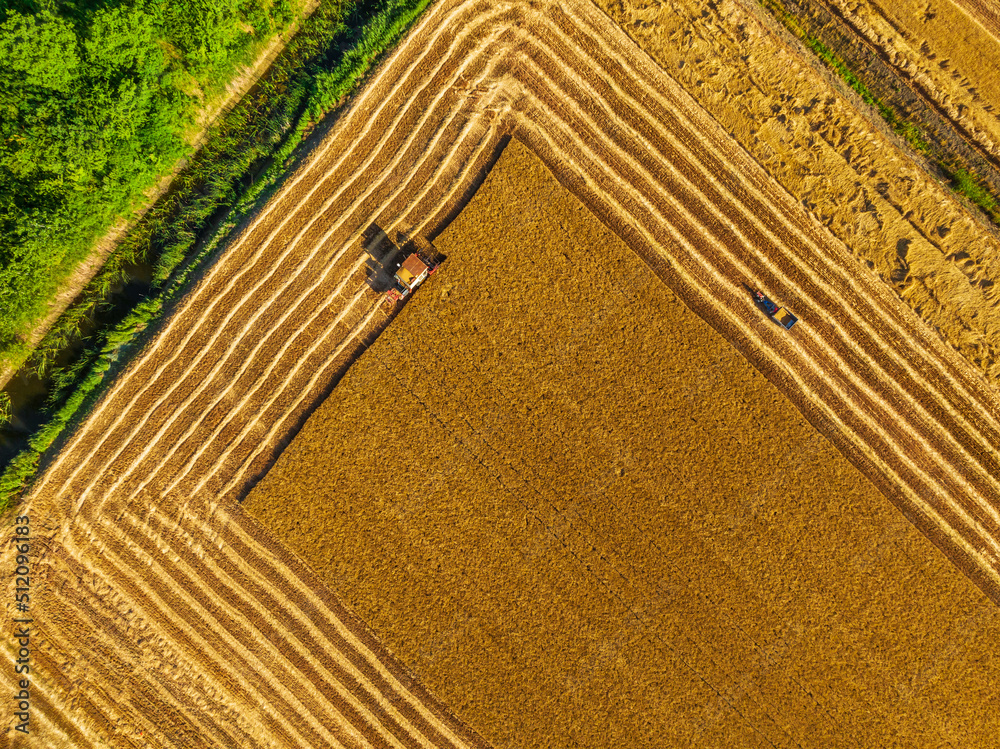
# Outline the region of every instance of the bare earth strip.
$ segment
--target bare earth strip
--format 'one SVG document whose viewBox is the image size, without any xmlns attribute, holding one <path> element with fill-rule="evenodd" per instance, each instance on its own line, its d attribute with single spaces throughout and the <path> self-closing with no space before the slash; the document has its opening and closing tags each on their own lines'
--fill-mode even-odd
<svg viewBox="0 0 1000 749">
<path fill-rule="evenodd" d="M 650 263 L 671 288 L 785 391 L 791 400 L 992 598 L 1000 601 L 999 400 L 979 376 L 818 223 L 604 15 L 588 3 L 451 2 L 436 5 L 391 57 L 313 156 L 230 248 L 59 454 L 19 513 L 30 516 L 38 549 L 33 595 L 35 715 L 46 745 L 97 746 L 476 746 L 484 743 L 422 689 L 284 546 L 242 513 L 237 503 L 370 335 L 384 324 L 387 312 L 366 286 L 357 241 L 369 223 L 411 234 L 434 235 L 460 207 L 511 132 L 530 146 L 574 193 Z M 759 315 L 743 284 L 764 287 L 802 315 L 792 335 L 770 328 L 751 332 L 743 322 Z M 6 640 L 2 668 L 8 689 L 14 657 Z"/>
<path fill-rule="evenodd" d="M 1000 78 L 996 73 L 1000 60 L 1000 43 L 962 12 L 962 5 L 949 2 L 932 3 L 910 0 L 903 2 L 836 0 L 818 0 L 821 4 L 841 18 L 879 55 L 898 72 L 907 85 L 934 108 L 957 125 L 965 137 L 995 165 L 1000 159 Z"/>
</svg>

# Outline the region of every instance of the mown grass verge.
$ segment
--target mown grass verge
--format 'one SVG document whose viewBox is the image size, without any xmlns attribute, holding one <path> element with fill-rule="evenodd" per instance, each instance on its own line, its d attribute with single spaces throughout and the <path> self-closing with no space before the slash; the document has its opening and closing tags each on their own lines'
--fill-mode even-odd
<svg viewBox="0 0 1000 749">
<path fill-rule="evenodd" d="M 900 135 L 910 146 L 937 166 L 948 179 L 950 188 L 957 194 L 962 196 L 981 209 L 995 225 L 1000 226 L 1000 208 L 995 197 L 985 185 L 982 177 L 964 165 L 958 164 L 954 158 L 941 153 L 932 143 L 921 127 L 902 116 L 889 104 L 874 95 L 857 73 L 848 66 L 846 62 L 814 35 L 802 26 L 797 17 L 789 12 L 778 0 L 760 0 L 761 4 L 810 49 L 866 103 L 873 107 L 896 134 Z"/>
<path fill-rule="evenodd" d="M 378 58 L 391 48 L 431 0 L 365 0 L 350 5 L 321 7 L 306 21 L 261 84 L 214 129 L 193 164 L 180 177 L 178 187 L 137 225 L 83 296 L 54 327 L 33 356 L 33 366 L 48 374 L 53 387 L 48 404 L 49 419 L 29 438 L 27 446 L 0 472 L 0 513 L 21 496 L 37 475 L 43 454 L 73 425 L 79 422 L 129 356 L 139 349 L 144 333 L 159 322 L 172 303 L 184 293 L 192 277 L 243 219 L 263 203 L 294 163 L 293 153 L 320 119 L 336 109 Z M 127 311 L 116 325 L 95 333 L 75 362 L 59 368 L 52 367 L 57 353 L 78 333 L 80 324 L 130 262 L 155 256 L 154 293 Z"/>
</svg>

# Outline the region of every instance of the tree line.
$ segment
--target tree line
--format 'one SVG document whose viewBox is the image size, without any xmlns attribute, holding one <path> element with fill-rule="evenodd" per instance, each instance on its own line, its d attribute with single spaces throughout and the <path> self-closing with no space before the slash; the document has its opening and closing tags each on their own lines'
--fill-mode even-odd
<svg viewBox="0 0 1000 749">
<path fill-rule="evenodd" d="M 0 2 L 0 357 L 19 362 L 26 353 L 25 334 L 72 268 L 85 257 L 96 237 L 138 201 L 145 190 L 191 148 L 184 135 L 193 133 L 198 106 L 224 86 L 247 56 L 252 43 L 288 26 L 295 12 L 290 0 L 124 0 L 120 2 Z"/>
</svg>

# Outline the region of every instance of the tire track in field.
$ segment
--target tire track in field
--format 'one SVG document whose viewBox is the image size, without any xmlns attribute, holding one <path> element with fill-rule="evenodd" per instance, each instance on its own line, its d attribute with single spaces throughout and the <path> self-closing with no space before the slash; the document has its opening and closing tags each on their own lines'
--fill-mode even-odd
<svg viewBox="0 0 1000 749">
<path fill-rule="evenodd" d="M 995 39 L 1000 43 L 1000 11 L 995 3 L 988 0 L 954 0 L 955 5 L 962 9 L 967 15 L 986 30 Z"/>
<path fill-rule="evenodd" d="M 38 612 L 50 677 L 39 686 L 45 719 L 80 746 L 129 745 L 112 728 L 123 715 L 115 704 L 124 696 L 109 670 L 72 667 L 120 644 L 119 658 L 136 670 L 131 685 L 148 682 L 141 723 L 173 725 L 177 715 L 197 716 L 201 731 L 248 746 L 485 746 L 485 742 L 430 696 L 303 565 L 234 504 L 381 322 L 356 260 L 359 236 L 373 220 L 386 230 L 434 236 L 467 198 L 507 133 L 516 132 L 582 200 L 639 253 L 671 288 L 778 384 L 803 412 L 995 600 L 1000 600 L 997 551 L 1000 427 L 997 394 L 874 279 L 612 23 L 585 1 L 446 2 L 433 7 L 378 71 L 347 113 L 186 298 L 160 335 L 112 388 L 41 478 L 24 509 L 38 519 L 49 580 L 93 577 L 94 587 L 59 587 L 74 615 Z M 792 334 L 765 325 L 741 284 L 753 282 L 803 314 Z M 173 675 L 162 668 L 138 633 L 156 632 L 179 660 Z M 60 712 L 84 700 L 86 715 L 69 725 Z M 61 663 L 80 679 L 71 688 L 54 676 Z M 185 730 L 163 744 L 184 747 Z M 184 673 L 202 673 L 200 685 L 179 678 Z M 94 629 L 95 637 L 81 644 L 80 627 Z M 756 713 L 743 719 L 751 731 L 763 717 Z"/>
</svg>

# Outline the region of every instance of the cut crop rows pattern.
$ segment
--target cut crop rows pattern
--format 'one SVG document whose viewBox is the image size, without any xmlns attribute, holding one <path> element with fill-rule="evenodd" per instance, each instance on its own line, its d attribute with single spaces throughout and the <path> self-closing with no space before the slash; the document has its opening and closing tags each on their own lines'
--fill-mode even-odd
<svg viewBox="0 0 1000 749">
<path fill-rule="evenodd" d="M 820 226 L 614 25 L 588 2 L 439 3 L 404 41 L 298 173 L 238 238 L 55 459 L 24 507 L 44 553 L 36 564 L 34 717 L 38 732 L 73 746 L 161 746 L 476 746 L 484 743 L 422 689 L 297 559 L 241 512 L 237 502 L 350 360 L 385 323 L 388 311 L 366 286 L 358 239 L 372 221 L 390 231 L 432 236 L 455 214 L 510 134 L 531 146 L 559 178 L 651 265 L 670 287 L 749 358 L 992 598 L 1000 601 L 999 402 L 983 381 Z M 744 325 L 758 314 L 744 285 L 765 288 L 802 318 L 792 333 Z"/>
</svg>

